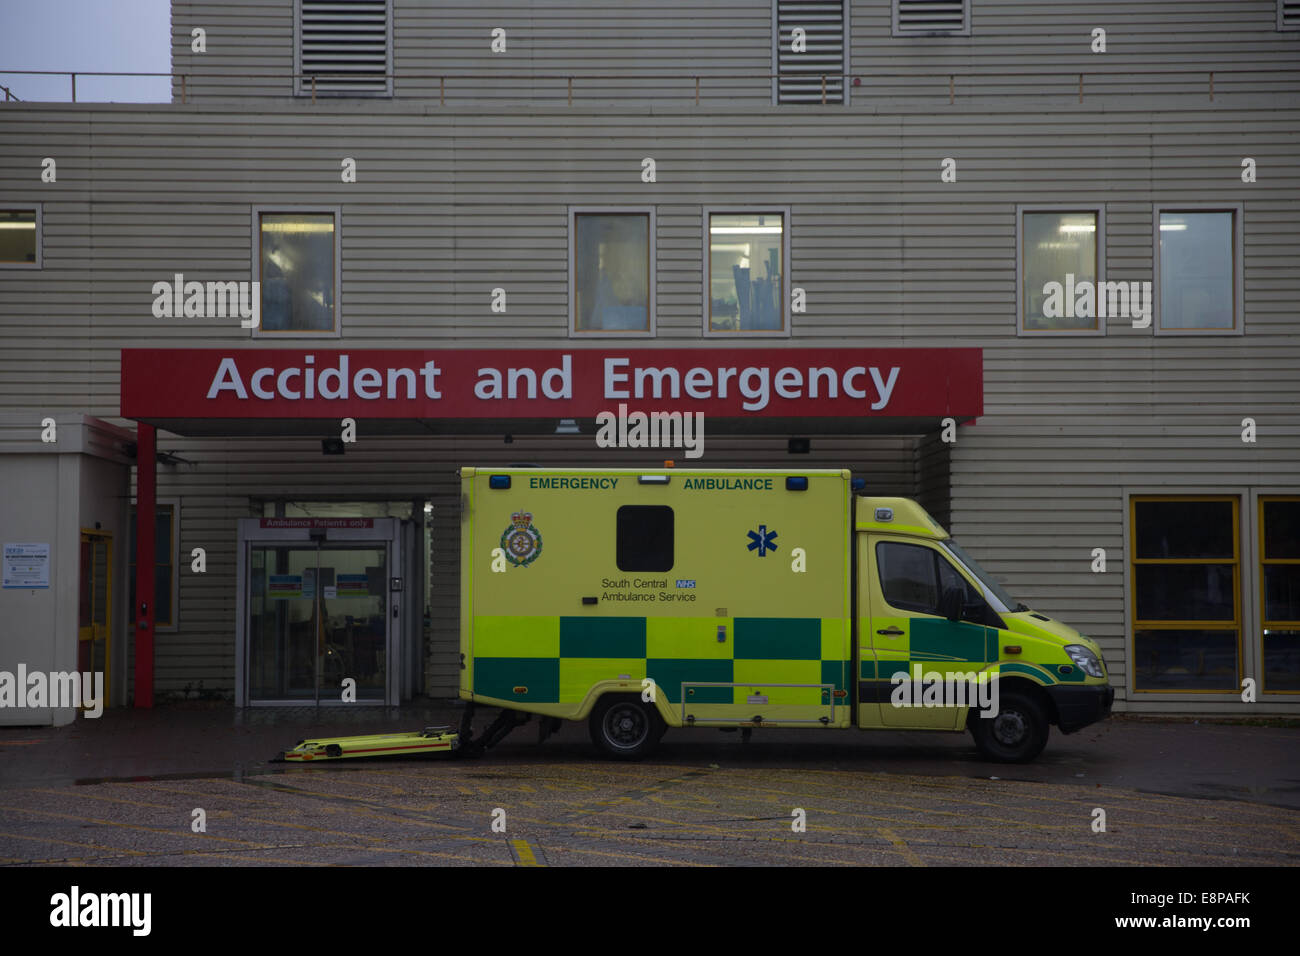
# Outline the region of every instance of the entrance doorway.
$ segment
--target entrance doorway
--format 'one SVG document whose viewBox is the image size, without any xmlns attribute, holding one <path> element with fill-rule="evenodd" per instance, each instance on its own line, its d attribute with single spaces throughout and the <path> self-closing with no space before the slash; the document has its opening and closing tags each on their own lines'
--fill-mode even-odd
<svg viewBox="0 0 1300 956">
<path fill-rule="evenodd" d="M 407 682 L 409 634 L 418 601 L 406 610 L 403 556 L 404 522 L 390 518 L 265 518 L 240 520 L 239 657 L 237 669 L 237 698 L 240 705 L 289 704 L 331 705 L 351 702 L 396 705 Z"/>
</svg>

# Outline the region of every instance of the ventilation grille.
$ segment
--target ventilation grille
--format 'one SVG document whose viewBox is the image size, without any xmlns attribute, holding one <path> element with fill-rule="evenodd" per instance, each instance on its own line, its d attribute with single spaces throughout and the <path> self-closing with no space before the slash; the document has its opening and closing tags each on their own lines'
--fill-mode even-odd
<svg viewBox="0 0 1300 956">
<path fill-rule="evenodd" d="M 1300 0 L 1278 0 L 1278 30 L 1300 30 Z"/>
<path fill-rule="evenodd" d="M 825 103 L 844 103 L 845 45 L 844 2 L 825 2 L 821 0 L 777 0 L 777 81 L 778 103 L 823 103 L 823 75 L 825 79 Z M 805 52 L 793 52 L 793 39 L 795 28 L 803 29 L 806 42 Z"/>
<path fill-rule="evenodd" d="M 899 36 L 914 35 L 969 35 L 968 0 L 894 0 L 894 34 Z"/>
<path fill-rule="evenodd" d="M 390 0 L 299 0 L 298 45 L 298 93 L 311 93 L 314 79 L 316 93 L 391 95 L 389 59 L 390 39 Z"/>
</svg>

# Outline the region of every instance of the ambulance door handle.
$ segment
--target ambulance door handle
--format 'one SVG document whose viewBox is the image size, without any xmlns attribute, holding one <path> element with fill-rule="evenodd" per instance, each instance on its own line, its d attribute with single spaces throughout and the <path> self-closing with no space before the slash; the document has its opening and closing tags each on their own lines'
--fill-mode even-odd
<svg viewBox="0 0 1300 956">
<path fill-rule="evenodd" d="M 897 627 L 889 627 L 891 628 L 878 630 L 875 632 L 879 635 L 893 637 L 902 636 L 905 632 Z"/>
</svg>

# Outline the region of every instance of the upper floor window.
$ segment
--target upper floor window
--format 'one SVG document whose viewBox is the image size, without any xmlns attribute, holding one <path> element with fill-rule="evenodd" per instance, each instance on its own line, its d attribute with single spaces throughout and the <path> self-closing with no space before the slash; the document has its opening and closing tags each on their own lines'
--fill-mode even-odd
<svg viewBox="0 0 1300 956">
<path fill-rule="evenodd" d="M 910 36 L 970 36 L 970 0 L 893 0 L 893 35 L 897 37 Z"/>
<path fill-rule="evenodd" d="M 571 209 L 570 214 L 570 275 L 569 290 L 571 334 L 609 335 L 654 334 L 654 297 L 655 279 L 654 256 L 655 215 L 653 209 Z"/>
<path fill-rule="evenodd" d="M 740 333 L 782 335 L 789 334 L 788 312 L 789 288 L 787 279 L 789 251 L 788 209 L 748 210 L 704 209 L 706 273 L 705 304 L 706 334 Z"/>
<path fill-rule="evenodd" d="M 1156 228 L 1155 255 L 1157 278 L 1156 331 L 1160 333 L 1237 334 L 1242 333 L 1242 309 L 1240 207 L 1157 207 L 1155 211 Z"/>
<path fill-rule="evenodd" d="M 777 103 L 843 103 L 847 101 L 845 78 L 848 62 L 848 20 L 845 0 L 776 0 L 773 6 L 773 63 L 775 70 L 773 97 Z"/>
<path fill-rule="evenodd" d="M 339 335 L 340 327 L 337 308 L 339 263 L 338 238 L 338 210 L 297 210 L 278 208 L 254 209 L 254 276 L 260 283 L 260 324 L 253 335 L 289 333 Z"/>
<path fill-rule="evenodd" d="M 16 207 L 0 207 L 0 267 L 23 268 L 41 268 L 41 206 L 36 204 Z"/>
<path fill-rule="evenodd" d="M 300 95 L 366 96 L 392 96 L 392 5 L 391 0 L 295 0 L 295 92 Z"/>
<path fill-rule="evenodd" d="M 1018 210 L 1018 308 L 1020 333 L 1101 334 L 1105 327 L 1103 314 L 1108 310 L 1098 302 L 1107 292 L 1098 286 L 1104 279 L 1101 256 L 1104 214 L 1101 208 L 1051 209 L 1021 206 Z"/>
</svg>

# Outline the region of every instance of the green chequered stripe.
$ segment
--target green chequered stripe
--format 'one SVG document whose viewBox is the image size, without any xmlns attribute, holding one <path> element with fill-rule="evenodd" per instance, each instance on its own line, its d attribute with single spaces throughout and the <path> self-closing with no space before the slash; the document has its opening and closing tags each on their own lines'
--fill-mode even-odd
<svg viewBox="0 0 1300 956">
<path fill-rule="evenodd" d="M 646 658 L 646 619 L 642 617 L 560 617 L 560 657 L 565 658 Z"/>
<path fill-rule="evenodd" d="M 537 703 L 553 703 L 559 700 L 560 662 L 558 658 L 512 658 L 476 658 L 474 670 L 474 693 L 498 699 Z M 525 692 L 515 693 L 516 686 L 526 688 Z"/>
<path fill-rule="evenodd" d="M 579 702 L 593 684 L 603 680 L 652 678 L 669 704 L 681 704 L 683 683 L 772 684 L 829 684 L 841 692 L 849 687 L 851 662 L 839 658 L 846 644 L 843 619 L 797 618 L 664 618 L 626 617 L 492 618 L 476 617 L 475 652 L 474 667 L 474 694 L 522 703 Z M 725 687 L 689 687 L 687 702 L 706 704 L 733 704 L 742 690 Z M 718 627 L 723 627 L 725 640 L 717 641 Z"/>
<path fill-rule="evenodd" d="M 733 658 L 756 660 L 821 660 L 821 618 L 735 618 Z"/>
<path fill-rule="evenodd" d="M 955 623 L 945 620 L 925 618 L 917 618 L 910 621 L 910 634 L 909 655 L 913 660 L 946 661 L 970 661 L 989 662 L 998 660 L 997 629 L 966 623 Z"/>
</svg>

